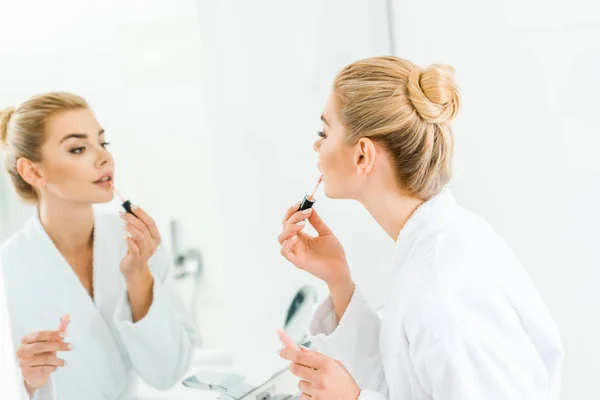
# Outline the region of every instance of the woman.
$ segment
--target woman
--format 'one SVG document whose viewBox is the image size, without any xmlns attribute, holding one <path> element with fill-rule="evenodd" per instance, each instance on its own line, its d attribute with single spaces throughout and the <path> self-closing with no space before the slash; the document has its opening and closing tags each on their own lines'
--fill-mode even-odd
<svg viewBox="0 0 600 400">
<path fill-rule="evenodd" d="M 110 202 L 113 198 L 114 163 L 103 130 L 82 98 L 68 93 L 50 93 L 34 97 L 17 107 L 3 111 L 0 123 L 0 139 L 6 148 L 5 165 L 20 198 L 37 205 L 35 213 L 22 230 L 9 239 L 0 250 L 0 261 L 4 278 L 18 360 L 26 391 L 32 396 L 53 386 L 59 399 L 123 399 L 134 395 L 136 375 L 155 388 L 166 389 L 175 384 L 188 369 L 195 342 L 195 329 L 182 304 L 169 288 L 169 258 L 162 245 L 160 234 L 150 216 L 142 208 L 134 207 L 133 214 L 112 215 L 95 212 L 91 204 Z M 64 314 L 70 315 L 70 322 L 63 319 L 59 325 L 59 318 Z"/>
<path fill-rule="evenodd" d="M 297 205 L 287 211 L 279 239 L 282 255 L 296 266 L 323 280 L 328 286 L 331 295 L 317 311 L 311 326 L 316 345 L 322 353 L 284 349 L 280 355 L 293 362 L 290 369 L 301 379 L 299 386 L 305 398 L 390 399 L 558 399 L 563 352 L 558 333 L 548 311 L 522 266 L 505 243 L 483 219 L 458 206 L 449 190 L 444 188 L 450 179 L 453 142 L 450 122 L 458 112 L 459 96 L 450 67 L 435 65 L 422 69 L 405 60 L 393 57 L 379 57 L 356 62 L 343 69 L 336 78 L 331 95 L 322 115 L 324 127 L 314 147 L 319 154 L 319 167 L 323 174 L 326 196 L 333 198 L 348 198 L 358 200 L 397 244 L 384 305 L 385 317 L 382 322 L 366 303 L 359 289 L 354 286 L 342 246 L 315 210 L 299 213 Z M 313 238 L 302 231 L 306 217 L 319 235 Z"/>
</svg>

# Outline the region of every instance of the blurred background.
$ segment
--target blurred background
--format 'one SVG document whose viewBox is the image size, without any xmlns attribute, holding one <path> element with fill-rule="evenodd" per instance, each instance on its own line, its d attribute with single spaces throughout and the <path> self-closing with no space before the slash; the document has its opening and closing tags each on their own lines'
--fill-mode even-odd
<svg viewBox="0 0 600 400">
<path fill-rule="evenodd" d="M 135 0 L 123 1 L 2 1 L 0 31 L 0 108 L 16 105 L 34 94 L 56 90 L 76 92 L 88 100 L 107 134 L 117 164 L 116 185 L 124 195 L 151 212 L 180 262 L 176 270 L 180 292 L 195 316 L 203 338 L 198 365 L 226 364 L 241 373 L 267 375 L 283 365 L 275 352 L 280 347 L 274 330 L 282 326 L 296 291 L 306 285 L 313 286 L 320 301 L 326 297 L 326 287 L 280 258 L 277 237 L 285 210 L 312 189 L 318 175 L 312 144 L 321 125 L 319 118 L 336 73 L 346 64 L 364 57 L 392 54 L 420 64 L 443 63 L 454 66 L 462 97 L 462 110 L 454 124 L 455 146 L 453 192 L 461 204 L 487 218 L 522 260 L 558 324 L 566 352 L 563 376 L 563 399 L 600 398 L 600 254 L 600 132 L 597 115 L 600 104 L 600 13 L 594 1 L 504 0 L 489 3 L 473 0 L 340 0 L 289 2 L 270 0 Z M 317 197 L 319 211 L 344 244 L 355 280 L 375 307 L 381 304 L 384 272 L 394 244 L 357 203 L 327 200 L 320 192 Z M 15 197 L 6 174 L 0 174 L 0 242 L 15 232 L 33 212 Z M 117 203 L 101 206 L 118 211 Z"/>
</svg>

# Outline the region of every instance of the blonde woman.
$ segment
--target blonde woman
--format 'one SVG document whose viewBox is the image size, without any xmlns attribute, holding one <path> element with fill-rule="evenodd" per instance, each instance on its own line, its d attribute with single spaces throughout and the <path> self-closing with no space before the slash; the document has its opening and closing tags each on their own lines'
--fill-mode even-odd
<svg viewBox="0 0 600 400">
<path fill-rule="evenodd" d="M 0 248 L 0 256 L 18 361 L 26 391 L 30 397 L 54 391 L 59 399 L 127 399 L 134 395 L 138 376 L 154 388 L 165 389 L 175 384 L 188 369 L 195 342 L 195 329 L 183 306 L 169 286 L 170 260 L 161 243 L 161 236 L 151 217 L 141 208 L 134 206 L 134 214 L 104 214 L 93 210 L 92 204 L 110 202 L 113 197 L 114 162 L 109 150 L 106 134 L 83 98 L 69 93 L 49 93 L 33 97 L 17 107 L 5 110 L 0 117 L 0 140 L 5 148 L 5 166 L 18 195 L 24 200 L 36 205 L 35 212 L 25 226 Z M 66 314 L 70 315 L 70 322 L 63 319 L 59 330 L 59 319 Z"/>
<path fill-rule="evenodd" d="M 563 352 L 557 329 L 547 309 L 521 264 L 507 245 L 482 218 L 460 207 L 446 186 L 450 178 L 453 141 L 450 123 L 459 110 L 459 93 L 450 67 L 438 65 L 421 68 L 408 61 L 393 57 L 378 57 L 355 62 L 343 69 L 335 79 L 332 92 L 322 115 L 323 129 L 315 145 L 327 197 L 355 199 L 360 202 L 396 244 L 389 289 L 385 295 L 383 321 L 378 318 L 353 283 L 343 247 L 315 210 L 299 213 L 297 204 L 287 211 L 279 239 L 282 255 L 297 267 L 321 279 L 328 285 L 331 296 L 317 310 L 310 330 L 321 353 L 283 349 L 281 355 L 292 362 L 291 369 L 301 380 L 299 386 L 305 398 L 334 399 L 451 399 L 456 400 L 557 399 L 560 391 L 560 375 Z M 306 217 L 318 234 L 315 238 L 303 232 Z"/>
</svg>

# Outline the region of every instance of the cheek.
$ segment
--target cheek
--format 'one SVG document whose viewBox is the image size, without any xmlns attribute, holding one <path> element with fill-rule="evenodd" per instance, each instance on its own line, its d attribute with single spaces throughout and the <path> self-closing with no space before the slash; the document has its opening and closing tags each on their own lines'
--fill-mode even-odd
<svg viewBox="0 0 600 400">
<path fill-rule="evenodd" d="M 341 150 L 339 142 L 332 138 L 327 138 L 320 142 L 319 154 L 319 158 L 324 161 L 329 162 L 337 157 L 337 155 Z"/>
<path fill-rule="evenodd" d="M 321 168 L 325 174 L 335 174 L 337 167 L 338 163 L 336 151 L 334 147 L 326 143 L 323 143 L 319 151 L 319 164 Z"/>
<path fill-rule="evenodd" d="M 46 170 L 46 178 L 49 183 L 61 184 L 68 181 L 68 170 L 59 162 L 53 162 L 45 168 Z"/>
<path fill-rule="evenodd" d="M 323 168 L 336 175 L 342 177 L 350 173 L 352 169 L 352 157 L 347 148 L 343 145 L 331 143 L 331 146 L 323 146 L 320 153 L 320 159 Z"/>
<path fill-rule="evenodd" d="M 325 192 L 328 197 L 337 198 L 346 196 L 345 191 L 349 184 L 352 177 L 353 168 L 352 167 L 352 156 L 347 148 L 343 145 L 339 145 L 335 146 L 336 143 L 331 142 L 323 145 L 319 154 L 319 163 L 325 178 Z"/>
<path fill-rule="evenodd" d="M 47 180 L 52 183 L 59 184 L 70 184 L 81 180 L 85 172 L 85 168 L 81 164 L 76 162 L 76 159 L 71 159 L 68 157 L 54 157 L 51 163 L 48 163 L 46 170 L 47 170 Z"/>
</svg>

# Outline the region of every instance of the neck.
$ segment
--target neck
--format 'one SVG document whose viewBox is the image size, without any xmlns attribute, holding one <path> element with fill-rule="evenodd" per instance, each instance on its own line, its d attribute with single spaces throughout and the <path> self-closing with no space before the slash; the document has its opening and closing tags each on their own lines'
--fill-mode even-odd
<svg viewBox="0 0 600 400">
<path fill-rule="evenodd" d="M 396 241 L 402 229 L 414 212 L 424 201 L 421 199 L 404 194 L 398 189 L 394 187 L 365 193 L 359 200 L 371 215 L 391 238 Z"/>
<path fill-rule="evenodd" d="M 59 251 L 64 254 L 71 254 L 76 253 L 91 247 L 93 234 L 94 220 L 93 210 L 91 204 L 76 204 L 57 199 L 46 199 L 39 204 L 39 215 L 40 221 L 45 230 Z"/>
</svg>

